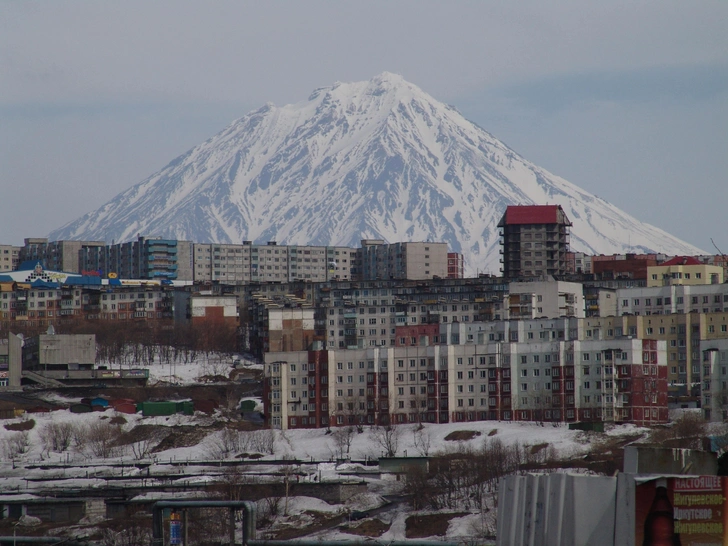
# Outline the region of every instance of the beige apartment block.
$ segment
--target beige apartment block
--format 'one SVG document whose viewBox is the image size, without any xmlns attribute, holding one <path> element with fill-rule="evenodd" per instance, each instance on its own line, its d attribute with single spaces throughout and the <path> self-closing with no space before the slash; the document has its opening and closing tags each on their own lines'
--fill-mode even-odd
<svg viewBox="0 0 728 546">
<path fill-rule="evenodd" d="M 194 243 L 193 248 L 194 281 L 213 281 L 232 284 L 245 284 L 263 282 L 288 282 L 300 279 L 312 282 L 323 282 L 336 279 L 349 280 L 356 250 L 348 247 L 278 245 L 272 242 L 265 245 L 254 245 L 247 241 L 242 244 L 208 244 Z"/>
<path fill-rule="evenodd" d="M 448 277 L 448 252 L 447 243 L 417 242 L 403 242 L 388 244 L 378 239 L 366 239 L 361 241 L 361 267 L 359 279 L 364 280 L 377 280 L 399 279 L 420 280 Z"/>
<path fill-rule="evenodd" d="M 16 269 L 19 264 L 19 254 L 22 247 L 19 247 L 11 245 L 0 245 L 0 271 L 12 271 Z"/>
<path fill-rule="evenodd" d="M 542 317 L 571 317 L 584 318 L 585 310 L 583 291 L 583 286 L 579 283 L 551 280 L 529 282 L 513 282 L 509 284 L 508 305 L 508 318 L 515 319 L 530 319 Z"/>
<path fill-rule="evenodd" d="M 648 267 L 647 282 L 647 287 L 657 287 L 675 285 L 693 285 L 720 284 L 724 283 L 724 272 L 722 266 L 703 263 L 693 257 L 676 257 L 659 265 Z"/>
<path fill-rule="evenodd" d="M 614 339 L 625 337 L 654 339 L 666 342 L 668 382 L 671 396 L 696 396 L 701 380 L 700 366 L 701 352 L 701 342 L 708 340 L 728 339 L 728 311 L 715 313 L 684 313 L 653 315 L 625 315 L 617 317 L 587 318 L 583 321 L 584 339 Z"/>
</svg>

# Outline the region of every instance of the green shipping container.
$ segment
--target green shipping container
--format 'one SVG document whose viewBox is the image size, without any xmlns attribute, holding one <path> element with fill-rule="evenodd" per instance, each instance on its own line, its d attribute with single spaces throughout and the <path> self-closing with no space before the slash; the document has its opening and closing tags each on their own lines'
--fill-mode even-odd
<svg viewBox="0 0 728 546">
<path fill-rule="evenodd" d="M 568 427 L 571 430 L 577 430 L 598 432 L 603 433 L 604 431 L 604 422 L 598 421 L 600 422 L 581 422 L 569 423 Z"/>
<path fill-rule="evenodd" d="M 191 401 L 186 401 L 182 402 L 176 402 L 176 412 L 181 413 L 185 415 L 194 415 L 194 403 Z"/>
<path fill-rule="evenodd" d="M 256 402 L 253 400 L 246 400 L 241 402 L 240 406 L 240 410 L 246 412 L 254 411 L 256 406 Z"/>
<path fill-rule="evenodd" d="M 177 402 L 143 402 L 137 405 L 137 410 L 142 412 L 143 416 L 169 416 L 177 413 Z"/>
</svg>

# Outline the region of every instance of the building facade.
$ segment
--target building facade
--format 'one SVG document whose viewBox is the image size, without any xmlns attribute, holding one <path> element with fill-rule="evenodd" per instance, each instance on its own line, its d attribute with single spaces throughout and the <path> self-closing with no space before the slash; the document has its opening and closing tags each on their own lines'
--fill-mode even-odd
<svg viewBox="0 0 728 546">
<path fill-rule="evenodd" d="M 178 291 L 173 292 L 174 302 L 174 319 L 177 324 L 189 325 L 193 327 L 206 325 L 215 326 L 225 326 L 234 328 L 238 327 L 238 308 L 237 297 L 233 295 L 214 294 L 207 292 Z"/>
<path fill-rule="evenodd" d="M 0 245 L 0 271 L 12 271 L 18 268 L 19 262 L 19 258 L 21 247 L 10 245 Z"/>
<path fill-rule="evenodd" d="M 95 334 L 59 334 L 49 333 L 29 338 L 25 341 L 22 352 L 23 356 L 23 369 L 40 373 L 47 372 L 86 370 L 94 370 L 96 355 Z"/>
<path fill-rule="evenodd" d="M 18 336 L 11 333 L 7 333 L 6 337 L 0 338 L 0 392 L 4 391 L 21 390 L 22 365 L 22 350 L 23 340 Z"/>
<path fill-rule="evenodd" d="M 722 284 L 724 280 L 723 266 L 703 263 L 696 258 L 692 257 L 677 256 L 658 265 L 653 265 L 647 269 L 647 287 L 657 287 L 675 285 L 691 285 Z"/>
<path fill-rule="evenodd" d="M 568 264 L 569 240 L 569 227 L 572 225 L 560 205 L 535 205 L 533 206 L 508 206 L 497 227 L 501 228 L 503 275 L 507 279 L 516 279 L 549 275 L 564 275 L 570 272 Z"/>
<path fill-rule="evenodd" d="M 423 344 L 421 337 L 402 336 L 406 342 L 392 347 L 270 353 L 266 354 L 264 400 L 270 425 L 277 428 L 312 428 L 348 425 L 467 422 L 483 420 L 566 421 L 617 421 L 647 425 L 667 422 L 667 379 L 665 342 L 624 338 L 611 340 L 577 339 L 584 330 L 581 318 L 531 321 L 506 321 L 476 324 L 440 325 L 441 333 L 436 343 Z"/>
<path fill-rule="evenodd" d="M 585 314 L 584 288 L 582 284 L 555 280 L 544 280 L 546 281 L 514 282 L 509 283 L 507 313 L 505 318 L 516 319 L 528 319 L 546 317 L 576 317 L 583 318 Z"/>
<path fill-rule="evenodd" d="M 418 280 L 438 278 L 447 278 L 449 274 L 449 260 L 454 259 L 449 257 L 447 243 L 413 242 L 403 242 L 387 244 L 382 240 L 362 239 L 360 253 L 361 270 L 357 280 L 380 280 L 399 279 Z"/>
<path fill-rule="evenodd" d="M 462 254 L 454 252 L 448 252 L 448 271 L 447 278 L 465 278 L 464 269 L 464 258 Z"/>
<path fill-rule="evenodd" d="M 40 262 L 45 269 L 64 272 L 79 273 L 84 269 L 83 256 L 90 249 L 99 249 L 105 246 L 104 241 L 69 241 L 65 240 L 49 242 L 47 238 L 25 238 L 24 246 L 19 249 L 18 263 L 29 262 Z"/>
<path fill-rule="evenodd" d="M 508 286 L 498 277 L 480 277 L 473 279 L 436 279 L 424 281 L 400 281 L 392 280 L 348 282 L 270 284 L 252 285 L 241 296 L 241 315 L 251 332 L 250 340 L 269 338 L 265 318 L 265 308 L 273 306 L 294 307 L 305 305 L 313 307 L 315 328 L 313 341 L 322 343 L 322 348 L 335 349 L 395 346 L 397 341 L 396 327 L 490 320 L 498 320 L 506 316 L 503 306 Z"/>
<path fill-rule="evenodd" d="M 80 252 L 81 270 L 86 274 L 97 274 L 102 277 L 131 279 L 166 280 L 193 280 L 192 255 L 192 243 L 188 241 L 139 236 L 137 241 L 83 248 Z"/>
</svg>

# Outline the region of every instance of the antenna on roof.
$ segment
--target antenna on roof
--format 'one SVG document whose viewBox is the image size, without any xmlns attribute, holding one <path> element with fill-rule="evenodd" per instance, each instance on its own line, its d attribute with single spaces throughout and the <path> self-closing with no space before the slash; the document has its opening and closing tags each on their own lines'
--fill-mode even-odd
<svg viewBox="0 0 728 546">
<path fill-rule="evenodd" d="M 713 239 L 714 238 L 710 238 L 710 240 L 713 245 L 721 256 L 726 257 L 726 255 L 718 248 Z"/>
</svg>

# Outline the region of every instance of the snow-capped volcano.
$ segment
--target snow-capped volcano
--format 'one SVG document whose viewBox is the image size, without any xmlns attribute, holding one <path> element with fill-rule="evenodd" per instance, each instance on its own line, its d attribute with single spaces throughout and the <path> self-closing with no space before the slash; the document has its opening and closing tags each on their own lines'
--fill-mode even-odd
<svg viewBox="0 0 728 546">
<path fill-rule="evenodd" d="M 49 234 L 52 239 L 130 240 L 139 233 L 203 242 L 277 241 L 284 244 L 358 245 L 362 238 L 379 238 L 388 241 L 446 241 L 453 250 L 464 253 L 467 271 L 499 271 L 497 223 L 508 204 L 560 204 L 573 223 L 571 242 L 573 250 L 597 253 L 656 251 L 674 254 L 695 254 L 701 251 L 657 228 L 641 222 L 607 202 L 527 161 L 487 132 L 463 117 L 457 110 L 438 101 L 397 74 L 383 73 L 369 81 L 337 84 L 315 90 L 306 101 L 280 107 L 268 104 L 236 121 L 220 133 L 169 163 L 165 168 L 95 210 Z"/>
</svg>

